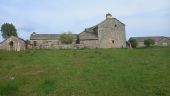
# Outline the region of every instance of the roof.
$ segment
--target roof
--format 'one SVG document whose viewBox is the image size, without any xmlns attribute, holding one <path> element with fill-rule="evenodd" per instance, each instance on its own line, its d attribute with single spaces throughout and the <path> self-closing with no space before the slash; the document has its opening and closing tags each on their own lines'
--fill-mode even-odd
<svg viewBox="0 0 170 96">
<path fill-rule="evenodd" d="M 83 32 L 79 35 L 80 37 L 79 36 L 80 40 L 94 40 L 98 39 L 98 35 L 97 37 L 96 33 L 92 32 Z"/>
<path fill-rule="evenodd" d="M 86 28 L 83 32 L 79 34 L 79 39 L 82 40 L 94 40 L 98 39 L 97 31 L 96 30 L 98 27 L 98 25 L 88 28 Z"/>
<path fill-rule="evenodd" d="M 167 38 L 168 40 L 168 37 L 160 36 L 152 36 L 148 37 L 131 37 L 132 39 L 136 39 L 136 41 L 141 42 L 142 42 L 147 39 L 151 39 L 155 41 L 159 41 L 164 38 Z"/>
<path fill-rule="evenodd" d="M 13 36 L 9 36 L 11 37 L 7 38 L 1 42 L 0 43 L 1 44 L 10 38 L 14 38 L 19 39 L 25 42 L 25 40 L 19 37 Z"/>
<path fill-rule="evenodd" d="M 31 34 L 31 35 L 30 39 L 33 40 L 59 40 L 61 34 Z M 73 34 L 74 38 L 77 38 L 77 34 Z"/>
</svg>

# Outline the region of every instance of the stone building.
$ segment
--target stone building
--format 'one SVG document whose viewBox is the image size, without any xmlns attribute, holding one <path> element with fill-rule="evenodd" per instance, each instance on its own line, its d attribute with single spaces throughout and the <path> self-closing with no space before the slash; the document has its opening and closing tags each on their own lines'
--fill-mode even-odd
<svg viewBox="0 0 170 96">
<path fill-rule="evenodd" d="M 58 45 L 61 45 L 60 36 L 62 34 L 36 34 L 34 31 L 31 35 L 30 40 L 30 44 L 35 48 L 54 48 L 61 47 Z M 74 38 L 73 44 L 75 44 L 77 39 L 77 35 L 75 34 L 73 34 L 73 38 Z"/>
<path fill-rule="evenodd" d="M 0 43 L 0 50 L 13 51 L 21 51 L 26 49 L 26 45 L 24 40 L 20 38 L 13 36 L 9 37 L 9 38 L 5 40 Z"/>
<path fill-rule="evenodd" d="M 106 17 L 106 19 L 100 23 L 90 28 L 86 28 L 84 31 L 77 35 L 78 34 L 73 34 L 74 40 L 73 44 L 70 46 L 74 46 L 73 45 L 79 48 L 85 48 L 83 47 L 90 48 L 124 48 L 126 47 L 125 24 L 124 24 L 115 18 L 113 18 L 111 14 L 107 14 Z M 62 34 L 36 34 L 34 31 L 31 35 L 30 40 L 31 45 L 35 48 L 56 48 L 61 47 L 62 43 L 61 45 L 60 36 Z"/>
<path fill-rule="evenodd" d="M 111 14 L 106 14 L 106 19 L 100 23 L 90 28 L 86 28 L 83 32 L 79 34 L 79 40 L 80 44 L 84 44 L 85 47 L 90 48 L 124 48 L 126 47 L 126 43 L 125 28 L 125 24 L 124 24 L 115 18 L 113 18 Z"/>
<path fill-rule="evenodd" d="M 170 46 L 170 38 L 169 37 L 159 36 L 153 36 L 151 37 L 131 37 L 131 38 L 136 40 L 138 44 L 137 48 L 138 47 L 144 47 L 145 46 L 144 41 L 145 40 L 147 39 L 151 39 L 155 41 L 155 46 Z"/>
</svg>

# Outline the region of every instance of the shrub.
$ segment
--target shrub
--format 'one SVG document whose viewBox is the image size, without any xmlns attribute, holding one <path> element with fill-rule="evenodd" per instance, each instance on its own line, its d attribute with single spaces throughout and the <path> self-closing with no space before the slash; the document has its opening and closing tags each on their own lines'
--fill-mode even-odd
<svg viewBox="0 0 170 96">
<path fill-rule="evenodd" d="M 66 33 L 64 33 L 60 35 L 60 40 L 62 44 L 72 44 L 73 40 L 74 42 L 74 37 L 72 33 L 70 32 Z"/>
<path fill-rule="evenodd" d="M 132 48 L 136 48 L 138 44 L 137 43 L 136 39 L 130 38 L 129 41 L 131 44 Z"/>
<path fill-rule="evenodd" d="M 150 46 L 155 44 L 155 41 L 151 39 L 147 39 L 143 41 L 145 42 L 144 43 L 146 47 L 150 47 Z"/>
</svg>

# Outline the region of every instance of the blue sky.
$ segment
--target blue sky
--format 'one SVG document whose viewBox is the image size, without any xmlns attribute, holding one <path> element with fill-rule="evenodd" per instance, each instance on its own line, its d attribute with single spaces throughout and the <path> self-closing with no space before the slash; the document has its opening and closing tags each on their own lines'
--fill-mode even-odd
<svg viewBox="0 0 170 96">
<path fill-rule="evenodd" d="M 110 13 L 116 18 L 126 24 L 126 34 L 127 40 L 129 37 L 140 36 L 170 36 L 170 0 L 0 0 L 0 25 L 6 22 L 12 23 L 16 26 L 19 37 L 25 39 L 29 39 L 32 32 L 44 34 L 57 34 L 65 32 L 70 31 L 76 34 L 82 32 L 85 28 L 90 27 L 99 23 L 105 19 L 105 14 Z M 0 35 L 0 41 L 4 40 Z"/>
</svg>

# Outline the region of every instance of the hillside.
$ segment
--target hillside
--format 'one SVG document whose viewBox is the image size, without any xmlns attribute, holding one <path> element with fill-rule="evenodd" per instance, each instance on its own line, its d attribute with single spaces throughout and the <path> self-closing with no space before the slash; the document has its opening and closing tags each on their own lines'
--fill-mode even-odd
<svg viewBox="0 0 170 96">
<path fill-rule="evenodd" d="M 93 49 L 71 50 L 28 50 L 24 52 L 19 53 L 13 52 L 0 51 L 0 96 L 64 96 L 170 96 L 170 70 L 170 47 L 157 47 L 159 48 L 137 49 Z"/>
</svg>

